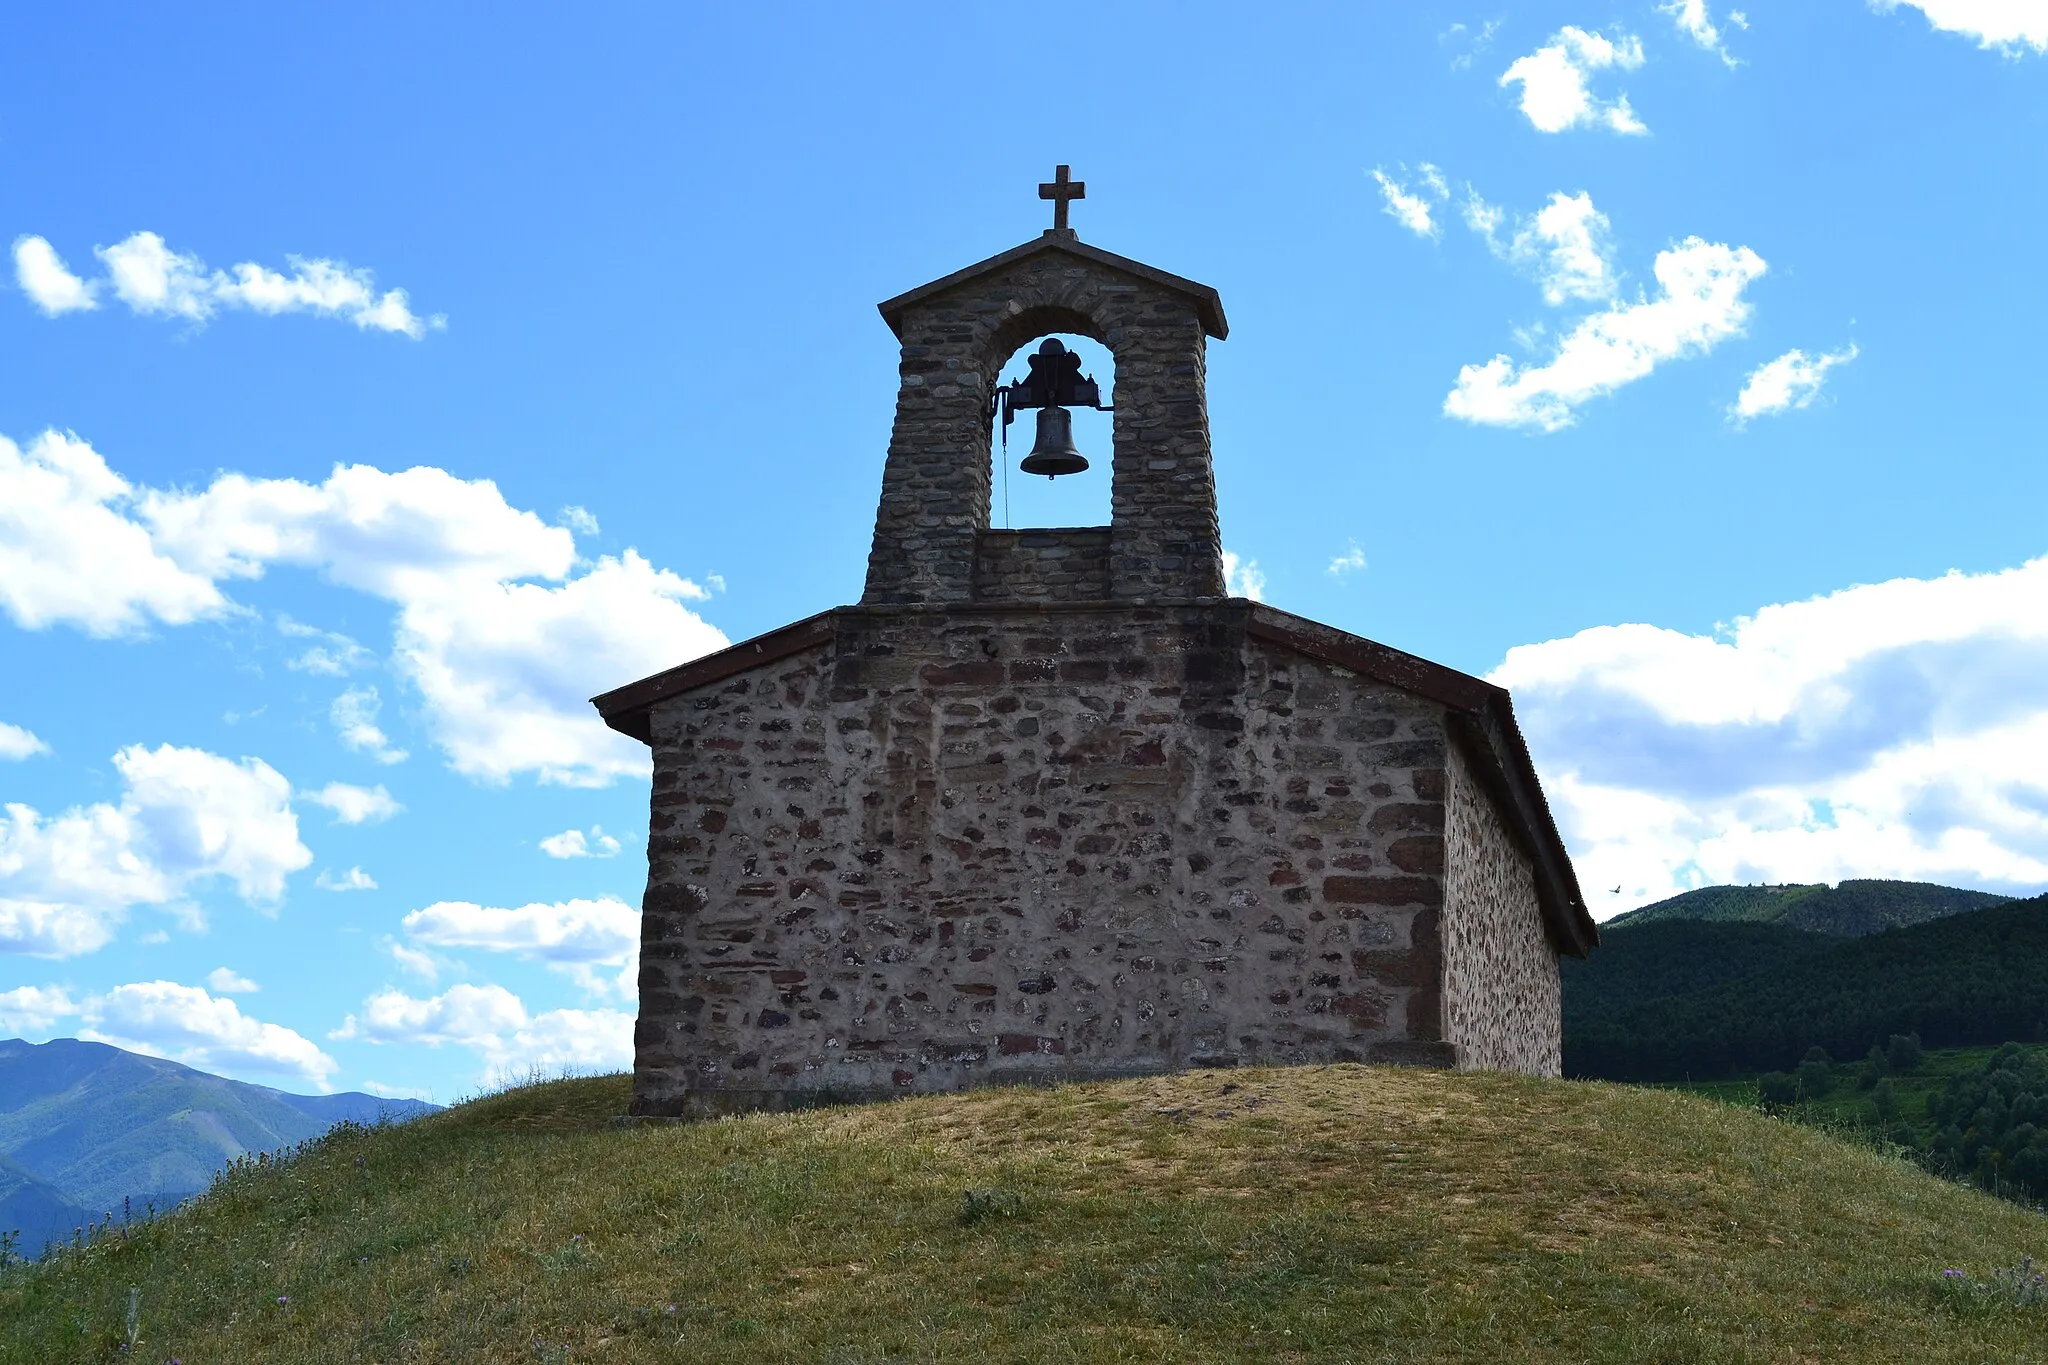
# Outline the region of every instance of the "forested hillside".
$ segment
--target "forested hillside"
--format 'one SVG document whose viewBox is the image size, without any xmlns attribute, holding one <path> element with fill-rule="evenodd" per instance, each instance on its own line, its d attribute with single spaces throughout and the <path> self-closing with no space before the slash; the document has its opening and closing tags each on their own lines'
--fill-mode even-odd
<svg viewBox="0 0 2048 1365">
<path fill-rule="evenodd" d="M 1853 878 L 1835 885 L 1737 885 L 1700 888 L 1613 918 L 1602 925 L 1604 931 L 1678 920 L 1767 923 L 1837 936 L 1858 937 L 2006 903 L 2012 897 L 1924 883 Z"/>
<path fill-rule="evenodd" d="M 1573 965 L 1566 980 L 1565 1068 L 1568 1075 L 1627 1080 L 1669 1080 L 1792 1068 L 1816 1045 L 1837 1058 L 1856 1058 L 1895 1034 L 1918 1034 L 1930 1048 L 2040 1039 L 2048 1028 L 2048 897 L 2036 897 L 1825 946 L 1729 925 L 1698 926 L 1690 933 L 1653 925 L 1609 931 L 1590 963 Z M 1662 998 L 1639 998 L 1660 969 L 1678 983 L 1734 971 L 1740 974 Z M 1613 965 L 1604 973 L 1598 964 L 1607 953 Z"/>
</svg>

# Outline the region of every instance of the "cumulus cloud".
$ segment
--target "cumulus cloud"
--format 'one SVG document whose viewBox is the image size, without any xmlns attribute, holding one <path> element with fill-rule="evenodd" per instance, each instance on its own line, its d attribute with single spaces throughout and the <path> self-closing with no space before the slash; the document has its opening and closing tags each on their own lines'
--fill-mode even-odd
<svg viewBox="0 0 2048 1365">
<path fill-rule="evenodd" d="M 376 881 L 359 867 L 352 866 L 344 873 L 337 874 L 325 869 L 315 878 L 315 885 L 321 889 L 338 892 L 378 889 Z"/>
<path fill-rule="evenodd" d="M 367 788 L 332 781 L 321 789 L 299 793 L 303 798 L 331 810 L 339 823 L 352 825 L 385 820 L 402 811 L 404 807 L 394 799 L 383 785 Z"/>
<path fill-rule="evenodd" d="M 288 273 L 247 261 L 224 270 L 211 269 L 196 255 L 172 251 L 158 234 L 143 230 L 112 246 L 94 248 L 105 270 L 104 279 L 88 282 L 71 273 L 48 242 L 32 235 L 18 239 L 14 249 L 18 282 L 38 307 L 48 315 L 96 306 L 96 295 L 105 288 L 136 314 L 170 316 L 201 325 L 225 308 L 262 314 L 305 313 L 343 319 L 362 329 L 397 333 L 416 339 L 445 324 L 445 318 L 416 315 L 405 289 L 376 290 L 372 273 L 331 259 L 287 256 Z"/>
<path fill-rule="evenodd" d="M 1670 18 L 1679 32 L 1699 47 L 1718 56 L 1724 64 L 1732 68 L 1740 64 L 1726 48 L 1720 31 L 1705 0 L 1670 0 L 1656 8 Z M 1740 11 L 1729 11 L 1729 22 L 1739 28 L 1746 27 L 1747 20 Z"/>
<path fill-rule="evenodd" d="M 517 1079 L 528 1074 L 622 1069 L 631 1065 L 633 1016 L 617 1010 L 557 1010 L 530 1017 L 520 997 L 500 986 L 460 984 L 437 996 L 419 1000 L 392 989 L 373 995 L 330 1036 L 336 1039 L 382 1044 L 458 1045 L 474 1051 L 484 1062 L 486 1084 Z"/>
<path fill-rule="evenodd" d="M 1227 595 L 1247 598 L 1253 601 L 1263 601 L 1267 580 L 1256 560 L 1244 560 L 1226 548 L 1222 553 Z"/>
<path fill-rule="evenodd" d="M 1552 432 L 1573 424 L 1579 406 L 1646 376 L 1665 362 L 1710 351 L 1721 342 L 1742 332 L 1753 309 L 1743 292 L 1766 271 L 1766 263 L 1751 249 L 1710 243 L 1694 236 L 1657 255 L 1653 268 L 1659 294 L 1616 303 L 1576 324 L 1559 342 L 1551 359 L 1540 365 L 1518 366 L 1504 353 L 1481 365 L 1464 365 L 1442 408 L 1446 415 L 1477 424 L 1530 427 Z"/>
<path fill-rule="evenodd" d="M 551 858 L 566 859 L 590 857 L 607 858 L 617 855 L 621 850 L 621 844 L 616 838 L 603 834 L 601 827 L 593 826 L 587 837 L 584 831 L 573 828 L 539 840 L 539 848 Z"/>
<path fill-rule="evenodd" d="M 67 622 L 102 636 L 136 630 L 151 620 L 177 625 L 233 609 L 217 585 L 287 566 L 311 570 L 342 586 L 381 598 L 396 607 L 393 665 L 420 697 L 431 736 L 459 773 L 494 783 L 528 772 L 546 782 L 595 787 L 648 769 L 645 747 L 607 729 L 588 706 L 588 696 L 725 646 L 725 636 L 690 609 L 716 589 L 656 567 L 632 550 L 591 562 L 577 557 L 574 532 L 507 504 L 495 484 L 424 466 L 393 473 L 362 465 L 337 467 L 322 484 L 224 474 L 203 490 L 137 490 L 111 473 L 98 454 L 74 438 L 48 434 L 23 451 L 0 441 L 0 608 L 29 629 Z M 373 687 L 346 692 L 334 715 L 347 741 L 388 763 L 404 756 L 377 724 Z"/>
<path fill-rule="evenodd" d="M 330 705 L 330 718 L 341 740 L 348 748 L 365 754 L 381 764 L 390 765 L 402 762 L 409 756 L 408 751 L 394 746 L 377 723 L 381 708 L 380 693 L 374 685 L 347 689 Z"/>
<path fill-rule="evenodd" d="M 1340 580 L 1351 574 L 1364 571 L 1367 567 L 1367 558 L 1362 548 L 1356 540 L 1348 541 L 1346 550 L 1331 559 L 1326 571 L 1329 575 Z"/>
<path fill-rule="evenodd" d="M 1440 230 L 1432 216 L 1432 203 L 1441 204 L 1449 198 L 1449 186 L 1437 167 L 1423 162 L 1419 168 L 1419 183 L 1414 190 L 1378 169 L 1369 172 L 1380 187 L 1384 212 L 1416 235 L 1435 238 Z"/>
<path fill-rule="evenodd" d="M 2002 572 L 1887 581 L 1800 602 L 1768 606 L 1707 637 L 1644 625 L 1598 627 L 1564 639 L 1512 649 L 1490 680 L 1509 688 L 1584 884 L 1625 888 L 1608 909 L 1621 910 L 1700 885 L 1736 882 L 1832 882 L 1845 877 L 1893 877 L 2031 893 L 2048 884 L 2048 556 Z"/>
<path fill-rule="evenodd" d="M 1602 127 L 1621 134 L 1645 134 L 1649 130 L 1634 114 L 1624 93 L 1606 101 L 1594 96 L 1588 79 L 1593 73 L 1609 69 L 1632 70 L 1643 65 L 1644 55 L 1640 40 L 1623 34 L 1614 39 L 1567 25 L 1535 52 L 1517 59 L 1498 80 L 1501 89 L 1520 84 L 1520 108 L 1537 130 L 1551 134 L 1579 126 Z"/>
<path fill-rule="evenodd" d="M 1521 217 L 1488 203 L 1474 191 L 1468 193 L 1463 215 L 1468 226 L 1486 240 L 1492 253 L 1534 277 L 1547 303 L 1557 307 L 1572 301 L 1605 301 L 1614 297 L 1619 285 L 1609 218 L 1595 207 L 1588 192 L 1570 195 L 1554 191 L 1546 205 L 1532 216 Z"/>
<path fill-rule="evenodd" d="M 277 621 L 279 633 L 289 638 L 314 641 L 286 663 L 291 669 L 316 675 L 340 677 L 369 664 L 374 656 L 355 640 L 345 634 L 312 627 L 281 613 Z"/>
<path fill-rule="evenodd" d="M 260 987 L 248 978 L 224 966 L 215 969 L 207 976 L 207 984 L 213 992 L 225 995 L 252 993 L 260 991 Z"/>
<path fill-rule="evenodd" d="M 112 472 L 98 452 L 72 435 L 50 431 L 36 438 L 25 449 L 0 436 L 0 609 L 26 630 L 67 623 L 98 637 L 136 633 L 152 620 L 176 626 L 219 613 L 228 605 L 207 573 L 189 571 L 156 545 L 149 530 L 130 516 L 138 498 L 135 488 Z"/>
<path fill-rule="evenodd" d="M 42 987 L 24 986 L 0 992 L 0 1035 L 49 1035 L 59 1022 L 78 1013 L 78 1007 L 62 988 L 54 986 Z"/>
<path fill-rule="evenodd" d="M 52 246 L 41 236 L 26 235 L 18 238 L 13 245 L 17 284 L 40 311 L 51 318 L 65 313 L 96 308 L 97 287 L 74 275 Z"/>
<path fill-rule="evenodd" d="M 307 1038 L 290 1029 L 244 1016 L 234 1000 L 215 997 L 204 988 L 160 980 L 119 986 L 84 1003 L 79 1037 L 173 1060 L 205 1071 L 230 1075 L 262 1074 L 300 1079 L 326 1092 L 339 1065 Z"/>
<path fill-rule="evenodd" d="M 0 761 L 17 761 L 48 752 L 48 746 L 33 733 L 24 728 L 0 721 Z"/>
<path fill-rule="evenodd" d="M 1730 410 L 1730 416 L 1739 425 L 1754 417 L 1808 407 L 1818 396 L 1830 369 L 1853 360 L 1860 352 L 1853 343 L 1841 350 L 1810 357 L 1802 350 L 1795 348 L 1751 371 Z"/>
<path fill-rule="evenodd" d="M 311 863 L 312 853 L 299 841 L 289 782 L 259 759 L 230 760 L 204 751 L 165 744 L 152 751 L 139 745 L 123 748 L 112 759 L 125 784 L 119 803 L 99 803 L 47 818 L 25 804 L 8 804 L 0 821 L 0 951 L 59 957 L 90 952 L 106 944 L 129 908 L 140 905 L 177 905 L 188 889 L 212 879 L 230 880 L 245 902 L 267 909 L 282 895 L 287 877 Z"/>
<path fill-rule="evenodd" d="M 535 903 L 512 909 L 487 907 L 465 902 L 440 902 L 406 915 L 402 927 L 413 942 L 435 948 L 466 948 L 515 954 L 563 972 L 592 994 L 615 993 L 627 1001 L 637 997 L 640 916 L 637 910 L 613 897 L 552 903 Z"/>
<path fill-rule="evenodd" d="M 1981 48 L 2001 50 L 2009 55 L 2018 55 L 2027 48 L 2036 53 L 2048 52 L 2048 6 L 2037 0 L 1871 0 L 1872 8 L 1887 13 L 1903 4 L 1921 11 L 1933 29 L 1960 34 L 1975 40 Z"/>
</svg>

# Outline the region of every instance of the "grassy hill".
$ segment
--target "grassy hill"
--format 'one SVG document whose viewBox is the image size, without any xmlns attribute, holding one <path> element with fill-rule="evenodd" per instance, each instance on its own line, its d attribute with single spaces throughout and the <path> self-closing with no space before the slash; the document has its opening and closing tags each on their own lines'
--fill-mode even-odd
<svg viewBox="0 0 2048 1365">
<path fill-rule="evenodd" d="M 231 1080 L 99 1043 L 62 1039 L 38 1045 L 0 1039 L 0 1155 L 94 1218 L 131 1200 L 138 1210 L 151 1201 L 163 1209 L 206 1187 L 216 1170 L 247 1152 L 273 1150 L 311 1138 L 341 1119 L 405 1118 L 435 1106 L 358 1094 L 302 1096 Z M 0 1220 L 0 1230 L 20 1230 L 31 1249 L 41 1244 L 41 1222 Z M 67 1235 L 75 1220 L 60 1225 Z"/>
<path fill-rule="evenodd" d="M 1749 954 L 1751 961 L 1776 959 L 1747 974 L 1699 989 L 1591 1013 L 1572 1002 L 1572 993 L 1602 978 L 1600 954 L 1616 951 L 1617 982 L 1653 980 L 1654 968 L 1630 957 L 1662 956 L 1676 974 L 1694 970 L 1679 952 L 1659 952 L 1660 946 L 1684 948 L 1685 935 L 1658 924 L 1607 933 L 1605 946 L 1567 982 L 1566 1073 L 1629 1080 L 1673 1080 L 1792 1068 L 1810 1047 L 1821 1046 L 1839 1060 L 1857 1059 L 1893 1034 L 1917 1033 L 1929 1047 L 1970 1046 L 2036 1040 L 2048 1033 L 2048 895 L 1946 917 L 1813 951 L 1793 950 L 1785 943 Z M 1756 937 L 1755 928 L 1701 925 L 1690 932 L 1697 939 Z M 1723 955 L 1732 963 L 1748 951 L 1738 945 Z"/>
<path fill-rule="evenodd" d="M 1603 930 L 1679 920 L 1764 923 L 1831 935 L 1859 937 L 1967 911 L 1989 908 L 2014 898 L 1996 894 L 1906 881 L 1851 879 L 1835 885 L 1720 886 L 1703 888 L 1637 909 L 1604 922 Z"/>
<path fill-rule="evenodd" d="M 2048 1309 L 2020 1306 L 1994 1272 L 2048 1249 L 2048 1220 L 1824 1135 L 1687 1094 L 1494 1075 L 1335 1067 L 1225 1072 L 1038 1091 L 1007 1090 L 686 1126 L 613 1126 L 628 1097 L 624 1077 L 557 1082 L 501 1094 L 396 1128 L 337 1132 L 291 1163 L 246 1166 L 173 1217 L 0 1278 L 0 1363 L 105 1360 L 123 1340 L 130 1287 L 140 1294 L 135 1359 L 154 1361 L 885 1361 L 1989 1361 L 2039 1358 Z"/>
</svg>

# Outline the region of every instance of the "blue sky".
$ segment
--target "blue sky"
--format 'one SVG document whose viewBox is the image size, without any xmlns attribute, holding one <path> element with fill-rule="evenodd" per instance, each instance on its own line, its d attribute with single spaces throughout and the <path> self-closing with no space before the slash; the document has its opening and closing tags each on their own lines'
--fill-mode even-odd
<svg viewBox="0 0 2048 1365">
<path fill-rule="evenodd" d="M 587 695 L 859 595 L 895 385 L 880 300 L 1036 235 L 1047 217 L 1033 187 L 1063 161 L 1090 187 L 1073 218 L 1084 239 L 1218 287 L 1233 325 L 1209 367 L 1224 532 L 1243 590 L 1511 686 L 1583 879 L 1603 916 L 1704 882 L 1902 876 L 2022 892 L 2048 885 L 2048 483 L 2038 405 L 2048 298 L 2048 5 L 2036 0 L 1827 1 L 1746 12 L 1682 3 L 1097 6 L 1060 41 L 1022 40 L 1015 12 L 811 7 L 768 19 L 731 7 L 156 10 L 82 4 L 16 18 L 0 79 L 0 808 L 0 1034 L 97 1036 L 271 1084 L 452 1096 L 526 1069 L 625 1063 L 645 825 L 645 752 L 596 725 Z M 1013 525 L 1102 521 L 1107 479 L 1011 484 Z"/>
</svg>

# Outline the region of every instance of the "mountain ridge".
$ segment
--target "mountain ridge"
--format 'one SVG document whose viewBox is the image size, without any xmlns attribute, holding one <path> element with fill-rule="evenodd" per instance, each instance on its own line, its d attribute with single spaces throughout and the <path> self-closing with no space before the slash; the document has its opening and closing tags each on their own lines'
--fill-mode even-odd
<svg viewBox="0 0 2048 1365">
<path fill-rule="evenodd" d="M 2016 897 L 1937 884 L 1883 879 L 1845 879 L 1836 884 L 1727 885 L 1699 888 L 1613 917 L 1601 924 L 1602 933 L 1674 920 L 1768 923 L 1841 937 L 1859 937 L 2010 902 Z"/>
<path fill-rule="evenodd" d="M 207 1187 L 216 1171 L 243 1154 L 280 1149 L 317 1136 L 345 1118 L 359 1122 L 399 1121 L 439 1109 L 422 1101 L 385 1099 L 357 1092 L 309 1097 L 214 1075 L 182 1064 L 76 1038 L 37 1043 L 0 1039 L 0 1156 L 24 1178 L 12 1179 L 0 1168 L 0 1231 L 21 1231 L 24 1248 L 32 1250 L 51 1234 L 68 1235 L 77 1222 L 129 1211 L 138 1217 L 150 1204 L 162 1212 Z M 52 1196 L 72 1209 L 67 1212 L 52 1205 Z"/>
</svg>

